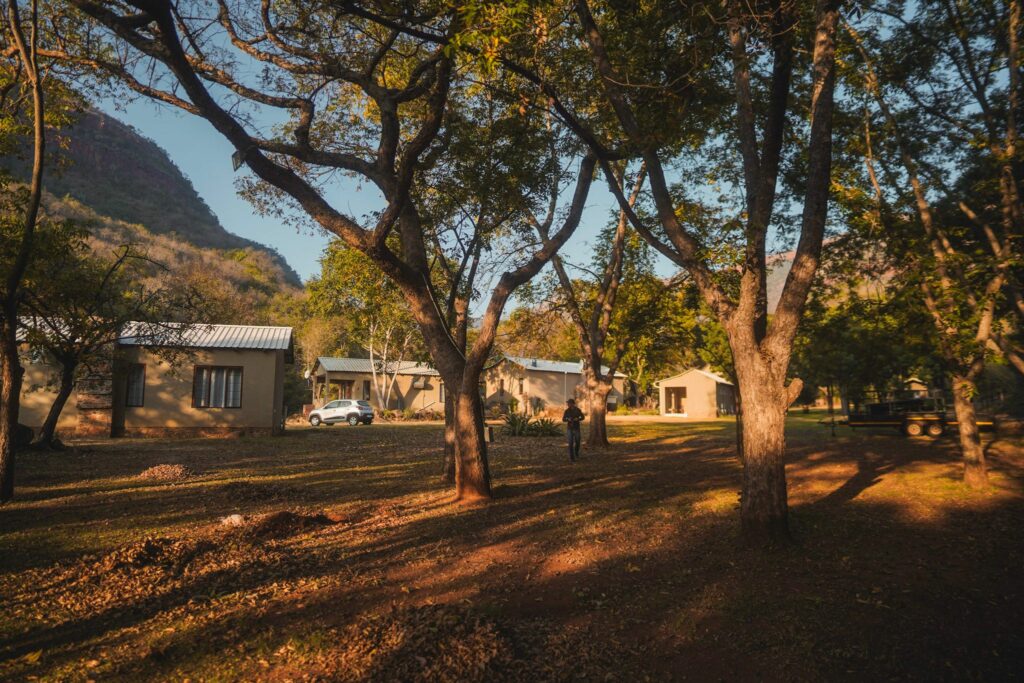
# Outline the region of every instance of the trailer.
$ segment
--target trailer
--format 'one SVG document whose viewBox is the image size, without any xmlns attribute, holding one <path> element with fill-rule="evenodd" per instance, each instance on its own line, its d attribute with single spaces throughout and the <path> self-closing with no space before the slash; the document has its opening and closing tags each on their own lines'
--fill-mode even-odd
<svg viewBox="0 0 1024 683">
<path fill-rule="evenodd" d="M 910 399 L 889 401 L 863 405 L 863 410 L 849 415 L 846 424 L 852 428 L 874 427 L 889 427 L 897 429 L 906 436 L 923 436 L 940 437 L 949 430 L 957 428 L 957 422 L 954 416 L 950 415 L 942 398 L 934 397 L 922 397 Z M 984 431 L 991 430 L 995 424 L 991 419 L 979 417 L 977 421 L 978 429 Z"/>
</svg>

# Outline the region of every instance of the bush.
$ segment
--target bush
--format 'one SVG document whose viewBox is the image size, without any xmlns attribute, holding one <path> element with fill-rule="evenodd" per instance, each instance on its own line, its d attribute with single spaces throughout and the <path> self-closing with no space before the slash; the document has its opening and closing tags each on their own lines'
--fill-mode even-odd
<svg viewBox="0 0 1024 683">
<path fill-rule="evenodd" d="M 534 420 L 524 414 L 516 413 L 511 413 L 504 417 L 503 433 L 512 436 L 557 436 L 561 433 L 560 424 L 549 418 L 541 418 Z"/>
<path fill-rule="evenodd" d="M 554 420 L 549 418 L 539 418 L 531 423 L 528 427 L 529 435 L 536 436 L 559 436 L 562 430 L 560 424 Z"/>
<path fill-rule="evenodd" d="M 523 414 L 513 412 L 504 417 L 504 425 L 502 429 L 502 433 L 512 436 L 528 436 L 531 425 L 531 421 L 529 417 Z"/>
<path fill-rule="evenodd" d="M 416 411 L 411 408 L 405 408 L 402 412 L 402 420 L 413 420 L 416 416 Z"/>
</svg>

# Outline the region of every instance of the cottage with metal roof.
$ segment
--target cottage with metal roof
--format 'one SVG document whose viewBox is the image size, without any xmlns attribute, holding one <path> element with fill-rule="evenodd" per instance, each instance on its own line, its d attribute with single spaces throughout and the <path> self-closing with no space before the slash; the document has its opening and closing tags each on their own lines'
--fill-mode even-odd
<svg viewBox="0 0 1024 683">
<path fill-rule="evenodd" d="M 585 397 L 585 380 L 582 361 L 561 361 L 513 356 L 506 356 L 503 360 L 485 372 L 483 391 L 485 403 L 489 406 L 499 405 L 505 408 L 514 400 L 519 409 L 534 414 L 549 408 L 561 409 L 569 398 L 580 400 Z M 612 390 L 608 397 L 609 409 L 613 410 L 624 401 L 626 375 L 616 372 L 613 379 Z M 602 373 L 608 373 L 608 367 L 602 367 Z"/>
<path fill-rule="evenodd" d="M 58 431 L 83 436 L 201 436 L 240 433 L 279 433 L 285 420 L 284 392 L 285 364 L 293 362 L 292 328 L 271 326 L 202 324 L 176 329 L 173 323 L 128 325 L 110 351 L 108 362 L 94 365 L 89 375 L 77 380 L 75 400 L 69 401 L 58 425 Z M 52 402 L 53 388 L 47 380 L 56 370 L 44 355 L 28 354 L 20 420 L 31 428 L 41 425 Z M 179 351 L 171 358 L 156 352 L 162 347 L 173 347 Z"/>
<path fill-rule="evenodd" d="M 443 384 L 437 371 L 428 365 L 411 361 L 402 361 L 396 365 L 390 364 L 386 367 L 378 361 L 360 358 L 334 357 L 319 357 L 309 373 L 312 391 L 312 407 L 318 408 L 335 399 L 369 400 L 377 409 L 428 411 L 443 413 L 445 397 Z M 374 387 L 375 369 L 377 380 L 383 387 L 388 400 L 382 401 Z M 395 383 L 388 386 L 392 375 Z"/>
<path fill-rule="evenodd" d="M 660 415 L 682 417 L 694 419 L 712 419 L 720 416 L 735 414 L 735 396 L 733 384 L 723 377 L 708 370 L 693 368 L 655 383 L 659 392 Z"/>
</svg>

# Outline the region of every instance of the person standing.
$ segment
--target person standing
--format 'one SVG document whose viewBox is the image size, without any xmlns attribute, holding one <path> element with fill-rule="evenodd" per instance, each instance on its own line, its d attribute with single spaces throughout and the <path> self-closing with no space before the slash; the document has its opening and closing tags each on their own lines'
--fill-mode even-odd
<svg viewBox="0 0 1024 683">
<path fill-rule="evenodd" d="M 567 407 L 563 414 L 562 420 L 567 426 L 567 430 L 568 450 L 570 462 L 575 463 L 579 456 L 581 440 L 581 423 L 586 417 L 577 406 L 574 399 L 567 399 Z"/>
</svg>

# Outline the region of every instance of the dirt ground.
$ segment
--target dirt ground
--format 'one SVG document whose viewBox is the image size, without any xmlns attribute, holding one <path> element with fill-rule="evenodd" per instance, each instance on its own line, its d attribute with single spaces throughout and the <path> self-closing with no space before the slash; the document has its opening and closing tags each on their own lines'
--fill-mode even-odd
<svg viewBox="0 0 1024 683">
<path fill-rule="evenodd" d="M 491 453 L 496 500 L 474 507 L 458 505 L 439 481 L 441 430 L 438 425 L 399 424 L 293 430 L 284 437 L 223 440 L 126 440 L 83 442 L 72 453 L 20 455 L 17 501 L 0 509 L 0 677 L 12 680 L 522 681 L 1012 679 L 1024 672 L 1024 448 L 1019 440 L 988 443 L 993 486 L 980 494 L 962 487 L 954 440 L 909 440 L 888 432 L 828 434 L 813 415 L 791 417 L 788 440 L 792 547 L 768 552 L 743 550 L 738 541 L 738 474 L 731 421 L 688 423 L 614 419 L 611 449 L 585 450 L 579 464 L 569 465 L 560 439 L 499 437 Z"/>
</svg>

